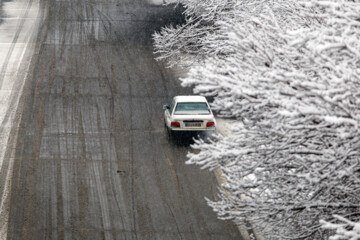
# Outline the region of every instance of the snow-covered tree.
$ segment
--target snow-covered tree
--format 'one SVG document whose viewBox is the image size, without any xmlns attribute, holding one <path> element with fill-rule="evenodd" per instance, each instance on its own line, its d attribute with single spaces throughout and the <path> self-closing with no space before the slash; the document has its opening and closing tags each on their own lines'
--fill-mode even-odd
<svg viewBox="0 0 360 240">
<path fill-rule="evenodd" d="M 355 223 L 360 220 L 360 19 L 360 0 L 303 0 L 241 1 L 231 0 L 195 1 L 188 0 L 183 3 L 187 8 L 187 25 L 165 30 L 155 36 L 157 52 L 163 55 L 158 59 L 168 59 L 173 64 L 182 59 L 182 54 L 197 61 L 203 60 L 202 64 L 191 69 L 187 78 L 182 79 L 183 86 L 194 86 L 194 92 L 214 97 L 213 108 L 222 116 L 238 119 L 231 136 L 218 136 L 216 141 L 208 143 L 198 140 L 193 147 L 200 153 L 188 153 L 189 163 L 202 165 L 203 168 L 221 168 L 227 181 L 219 190 L 220 200 L 207 200 L 222 219 L 231 219 L 240 224 L 250 223 L 268 239 L 321 239 L 327 236 L 319 221 L 324 218 L 329 222 L 334 214 L 344 216 Z M 211 29 L 208 34 L 203 28 Z"/>
<path fill-rule="evenodd" d="M 188 0 L 178 0 L 176 4 L 182 4 L 187 7 L 184 12 L 186 23 L 182 26 L 169 26 L 162 29 L 161 33 L 154 33 L 154 44 L 156 51 L 155 53 L 158 54 L 157 60 L 166 60 L 169 66 L 173 66 L 176 64 L 194 62 L 203 60 L 210 55 L 216 54 L 219 51 L 217 50 L 227 48 L 222 35 L 218 32 L 222 30 L 216 23 L 227 17 L 234 18 L 234 7 L 237 1 L 231 0 L 204 0 L 200 1 Z M 213 43 L 217 44 L 216 47 Z M 211 39 L 216 41 L 211 41 Z"/>
<path fill-rule="evenodd" d="M 331 236 L 328 240 L 359 240 L 360 238 L 360 222 L 353 222 L 346 219 L 340 216 L 335 215 L 334 217 L 340 221 L 339 223 L 332 223 L 325 221 L 321 220 L 321 223 L 323 228 L 336 231 L 335 235 Z"/>
</svg>

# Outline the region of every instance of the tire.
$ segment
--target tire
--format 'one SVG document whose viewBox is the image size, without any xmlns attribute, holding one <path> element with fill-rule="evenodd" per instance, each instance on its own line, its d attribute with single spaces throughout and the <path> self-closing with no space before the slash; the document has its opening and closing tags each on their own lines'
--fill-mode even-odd
<svg viewBox="0 0 360 240">
<path fill-rule="evenodd" d="M 168 140 L 171 140 L 172 138 L 172 134 L 173 136 L 172 131 L 166 124 L 165 119 L 164 121 L 164 127 L 165 127 Z"/>
<path fill-rule="evenodd" d="M 171 142 L 173 138 L 173 134 L 174 135 L 172 130 L 168 127 L 167 126 L 167 130 L 168 138 Z"/>
<path fill-rule="evenodd" d="M 172 140 L 174 135 L 173 131 L 168 128 L 168 136 L 169 140 Z"/>
</svg>

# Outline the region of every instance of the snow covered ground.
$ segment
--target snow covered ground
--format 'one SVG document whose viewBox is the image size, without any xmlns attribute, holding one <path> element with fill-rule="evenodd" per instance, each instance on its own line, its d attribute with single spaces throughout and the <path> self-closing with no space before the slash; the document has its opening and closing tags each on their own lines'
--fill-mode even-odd
<svg viewBox="0 0 360 240">
<path fill-rule="evenodd" d="M 164 0 L 148 0 L 149 3 L 160 5 L 164 3 Z"/>
<path fill-rule="evenodd" d="M 14 124 L 18 124 L 19 115 L 17 111 L 21 95 L 30 65 L 31 57 L 35 47 L 33 41 L 37 31 L 39 11 L 39 1 L 31 1 L 18 0 L 10 1 L 0 2 L 0 97 L 0 175 L 1 179 L 0 186 L 0 239 L 6 239 L 8 212 L 8 205 L 10 196 L 9 191 L 11 185 L 10 181 L 12 170 L 14 146 L 9 146 L 10 138 L 15 139 L 13 130 Z"/>
<path fill-rule="evenodd" d="M 232 126 L 235 122 L 236 121 L 222 118 L 218 118 L 216 119 L 217 127 L 217 133 L 218 133 L 224 136 L 230 136 L 232 133 L 232 129 L 231 131 Z"/>
</svg>

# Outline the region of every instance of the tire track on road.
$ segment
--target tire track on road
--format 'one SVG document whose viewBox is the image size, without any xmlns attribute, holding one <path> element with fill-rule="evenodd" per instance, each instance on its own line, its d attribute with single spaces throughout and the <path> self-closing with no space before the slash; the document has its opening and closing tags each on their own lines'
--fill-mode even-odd
<svg viewBox="0 0 360 240">
<path fill-rule="evenodd" d="M 126 239 L 130 240 L 151 239 L 217 239 L 219 233 L 223 239 L 228 239 L 217 219 L 202 207 L 203 196 L 209 190 L 205 187 L 210 178 L 183 166 L 187 147 L 180 150 L 158 137 L 163 133 L 160 102 L 171 94 L 180 92 L 170 71 L 158 70 L 159 65 L 154 62 L 150 38 L 140 39 L 153 28 L 150 24 L 130 24 L 116 21 L 111 25 L 98 10 L 114 18 L 115 14 L 131 12 L 133 18 L 143 18 L 142 14 L 149 14 L 154 17 L 151 9 L 132 5 L 133 1 L 119 1 L 119 9 L 115 9 L 115 3 L 91 1 L 98 9 L 93 9 L 85 0 L 65 1 L 42 0 L 52 5 L 48 26 L 50 28 L 35 71 L 39 71 L 31 79 L 25 100 L 29 100 L 24 108 L 17 146 L 18 167 L 15 171 L 12 204 L 13 218 L 11 222 L 12 238 L 47 239 Z M 162 149 L 171 157 L 173 167 L 163 155 Z M 203 229 L 203 225 L 211 231 L 208 236 L 200 233 Z M 166 86 L 161 85 L 167 76 L 170 80 Z M 37 123 L 45 120 L 45 128 Z M 133 29 L 134 34 L 129 37 L 128 31 Z M 54 70 L 56 75 L 48 74 Z M 95 30 L 98 23 L 99 33 Z M 21 203 L 15 203 L 18 197 Z M 24 205 L 17 209 L 17 204 Z M 52 57 L 56 61 L 51 64 Z"/>
</svg>

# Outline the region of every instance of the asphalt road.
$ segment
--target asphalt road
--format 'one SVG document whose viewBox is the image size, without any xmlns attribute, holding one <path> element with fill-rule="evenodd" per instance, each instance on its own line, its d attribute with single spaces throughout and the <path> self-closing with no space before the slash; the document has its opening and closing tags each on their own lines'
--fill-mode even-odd
<svg viewBox="0 0 360 240">
<path fill-rule="evenodd" d="M 21 91 L 13 91 L 11 96 L 19 101 L 16 109 L 10 108 L 13 114 L 11 127 L 5 128 L 4 121 L 1 129 L 9 132 L 3 164 L 0 173 L 2 198 L 7 195 L 6 207 L 6 239 L 15 239 L 187 239 L 240 239 L 237 228 L 232 223 L 218 220 L 215 213 L 207 206 L 204 196 L 214 200 L 216 193 L 216 181 L 213 174 L 185 164 L 187 152 L 191 150 L 187 144 L 169 143 L 163 124 L 163 114 L 162 105 L 169 102 L 173 95 L 190 94 L 191 90 L 180 87 L 175 73 L 154 60 L 151 38 L 153 31 L 169 23 L 180 23 L 182 19 L 178 11 L 172 7 L 155 6 L 139 0 L 98 1 L 88 0 L 51 1 L 47 0 L 18 0 L 24 7 L 24 13 L 34 4 L 38 4 L 37 18 L 39 23 L 31 34 L 35 34 L 33 48 L 29 54 L 28 67 L 15 75 L 26 78 Z M 9 182 L 9 195 L 4 194 L 4 183 Z M 12 54 L 8 54 L 3 64 L 10 60 Z M 21 30 L 21 21 L 17 21 L 16 26 Z M 0 15 L 6 16 L 0 5 Z"/>
</svg>

